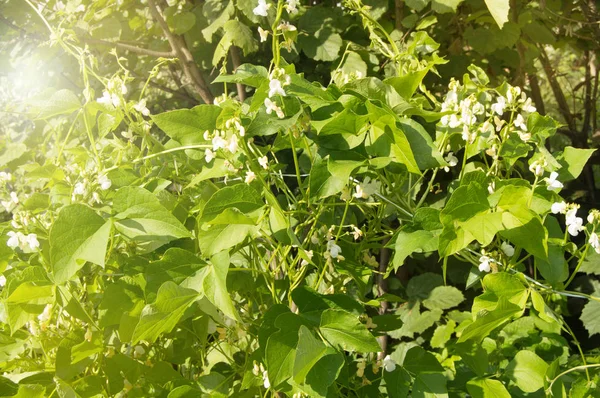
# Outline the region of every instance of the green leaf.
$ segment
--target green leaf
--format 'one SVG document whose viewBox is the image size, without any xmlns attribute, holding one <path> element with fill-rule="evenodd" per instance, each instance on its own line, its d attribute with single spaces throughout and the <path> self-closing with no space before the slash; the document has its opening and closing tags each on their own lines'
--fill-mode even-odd
<svg viewBox="0 0 600 398">
<path fill-rule="evenodd" d="M 546 260 L 535 257 L 535 265 L 545 280 L 554 285 L 567 279 L 569 275 L 568 265 L 564 257 L 564 252 L 562 247 L 551 244 L 548 247 L 548 257 Z"/>
<path fill-rule="evenodd" d="M 484 0 L 489 10 L 497 24 L 499 28 L 502 28 L 504 24 L 508 21 L 508 16 L 510 8 L 510 0 Z"/>
<path fill-rule="evenodd" d="M 322 199 L 334 195 L 339 194 L 348 183 L 348 180 L 343 181 L 332 175 L 328 168 L 327 162 L 323 161 L 315 164 L 312 168 L 310 174 L 310 184 L 309 188 L 310 196 L 315 198 Z"/>
<path fill-rule="evenodd" d="M 404 264 L 405 259 L 414 252 L 420 253 L 433 251 L 437 249 L 437 236 L 438 234 L 431 231 L 421 230 L 417 230 L 413 232 L 400 231 L 398 232 L 394 248 L 393 266 L 395 271 Z"/>
<path fill-rule="evenodd" d="M 458 187 L 452 194 L 446 205 L 440 214 L 440 218 L 443 224 L 448 224 L 455 220 L 460 221 L 465 221 L 473 217 L 479 213 L 489 209 L 489 204 L 487 198 L 487 190 L 474 180 L 467 185 Z"/>
<path fill-rule="evenodd" d="M 183 12 L 179 12 L 172 15 L 167 16 L 166 20 L 170 29 L 174 34 L 181 35 L 187 32 L 193 28 L 196 23 L 196 17 L 194 13 L 185 11 Z"/>
<path fill-rule="evenodd" d="M 441 275 L 432 273 L 431 272 L 427 272 L 410 279 L 406 289 L 406 293 L 410 299 L 421 299 L 419 300 L 427 299 L 432 291 L 437 287 L 443 285 L 443 280 Z"/>
<path fill-rule="evenodd" d="M 249 184 L 239 184 L 222 188 L 216 191 L 205 204 L 199 222 L 205 222 L 210 223 L 217 216 L 221 214 L 227 209 L 238 209 L 242 214 L 247 214 L 259 209 L 265 205 L 261 197 L 260 193 Z"/>
<path fill-rule="evenodd" d="M 138 187 L 123 187 L 117 191 L 113 200 L 113 209 L 118 213 L 115 217 L 115 227 L 125 236 L 138 242 L 148 244 L 155 248 L 176 239 L 191 237 L 190 233 L 180 221 L 168 210 L 163 206 L 156 196 L 145 189 Z"/>
<path fill-rule="evenodd" d="M 335 381 L 337 379 L 344 364 L 344 357 L 341 353 L 333 352 L 322 357 L 312 368 L 306 377 L 305 384 L 297 387 L 304 391 L 308 396 L 312 397 L 325 398 L 328 394 L 328 389 Z"/>
<path fill-rule="evenodd" d="M 467 390 L 473 398 L 511 398 L 511 396 L 504 385 L 500 381 L 492 379 L 474 379 L 467 382 Z"/>
<path fill-rule="evenodd" d="M 259 229 L 257 226 L 245 224 L 217 224 L 198 231 L 198 239 L 200 250 L 203 256 L 208 257 L 212 256 L 222 251 L 230 248 L 244 241 L 246 237 L 254 235 Z"/>
<path fill-rule="evenodd" d="M 322 334 L 328 341 L 334 345 L 342 346 L 343 350 L 361 352 L 376 352 L 381 349 L 376 339 L 358 319 L 355 315 L 341 310 L 329 309 L 322 312 L 319 328 Z"/>
<path fill-rule="evenodd" d="M 234 15 L 235 11 L 234 3 L 232 1 L 228 1 L 226 7 L 222 8 L 223 2 L 207 2 L 204 7 L 206 11 L 206 7 L 212 5 L 209 3 L 217 3 L 219 8 L 218 9 L 218 14 L 213 16 L 213 18 L 208 18 L 213 21 L 208 26 L 202 30 L 202 34 L 207 42 L 211 43 L 213 35 L 221 28 L 222 28 L 227 21 Z"/>
<path fill-rule="evenodd" d="M 212 83 L 239 83 L 254 87 L 258 87 L 265 82 L 268 81 L 268 72 L 266 68 L 259 65 L 243 64 L 236 68 L 236 69 L 232 75 L 219 75 Z"/>
<path fill-rule="evenodd" d="M 593 300 L 589 300 L 583 309 L 580 318 L 582 322 L 591 337 L 595 334 L 600 334 L 600 302 Z M 600 282 L 595 280 L 591 280 L 592 285 L 594 288 L 594 292 L 592 295 L 596 297 L 600 297 Z"/>
<path fill-rule="evenodd" d="M 383 376 L 386 386 L 386 390 L 388 397 L 393 398 L 404 398 L 409 396 L 409 392 L 412 380 L 410 375 L 401 366 L 397 366 L 395 370 L 391 372 L 384 371 Z"/>
<path fill-rule="evenodd" d="M 265 353 L 266 364 L 269 382 L 273 388 L 277 388 L 284 382 L 293 376 L 296 351 L 296 347 L 298 343 L 298 329 L 292 327 L 280 330 L 272 334 L 267 341 Z"/>
<path fill-rule="evenodd" d="M 522 247 L 530 253 L 537 257 L 544 259 L 548 259 L 548 249 L 547 242 L 548 232 L 544 227 L 538 215 L 531 210 L 524 206 L 513 206 L 510 210 L 502 213 L 502 221 L 505 229 L 498 233 L 507 239 L 516 246 Z"/>
<path fill-rule="evenodd" d="M 343 41 L 340 35 L 332 32 L 329 28 L 322 28 L 313 35 L 302 35 L 298 37 L 298 43 L 299 47 L 308 57 L 313 59 L 316 61 L 324 61 L 326 62 L 335 61 L 338 57 Z"/>
<path fill-rule="evenodd" d="M 254 38 L 252 32 L 248 26 L 237 20 L 229 20 L 223 26 L 225 33 L 219 42 L 213 56 L 212 63 L 215 67 L 222 59 L 226 57 L 231 46 L 236 46 L 242 49 L 244 55 L 247 55 L 258 50 L 258 43 Z"/>
<path fill-rule="evenodd" d="M 104 268 L 106 250 L 111 228 L 111 223 L 98 215 L 91 209 L 83 205 L 75 204 L 63 208 L 60 212 L 50 231 L 49 237 L 50 249 L 50 259 L 54 280 L 58 285 L 71 279 L 87 260 Z"/>
<path fill-rule="evenodd" d="M 456 306 L 460 304 L 465 299 L 461 291 L 456 288 L 452 286 L 438 286 L 432 290 L 428 297 L 423 301 L 423 305 L 429 309 L 438 309 L 445 310 Z"/>
<path fill-rule="evenodd" d="M 560 125 L 555 119 L 549 116 L 543 116 L 536 112 L 528 116 L 527 121 L 527 131 L 531 133 L 533 137 L 538 137 L 541 139 L 545 139 L 550 137 L 554 135 L 557 129 Z"/>
<path fill-rule="evenodd" d="M 408 350 L 404 359 L 403 366 L 407 371 L 416 374 L 427 372 L 443 372 L 444 369 L 434 355 L 419 346 L 415 346 Z"/>
<path fill-rule="evenodd" d="M 480 344 L 473 341 L 466 341 L 455 345 L 456 353 L 461 357 L 463 362 L 476 373 L 480 377 L 484 376 L 488 371 L 489 357 L 487 352 Z"/>
<path fill-rule="evenodd" d="M 203 138 L 203 134 L 206 130 L 213 131 L 216 129 L 216 122 L 221 112 L 221 108 L 214 105 L 202 104 L 190 109 L 182 109 L 166 112 L 151 116 L 153 122 L 171 138 L 183 145 L 208 144 Z"/>
<path fill-rule="evenodd" d="M 432 10 L 440 14 L 444 13 L 448 13 L 455 12 L 458 6 L 464 0 L 432 0 Z"/>
<path fill-rule="evenodd" d="M 41 105 L 35 116 L 35 119 L 47 119 L 55 116 L 69 114 L 81 108 L 81 104 L 77 96 L 71 91 L 67 89 L 61 89 L 52 94 L 52 96 L 40 104 Z"/>
<path fill-rule="evenodd" d="M 558 179 L 561 181 L 567 181 L 575 179 L 581 174 L 585 165 L 591 156 L 597 149 L 583 149 L 566 146 L 562 154 L 556 157 L 562 168 L 558 170 Z"/>
<path fill-rule="evenodd" d="M 403 131 L 396 127 L 395 119 L 391 116 L 385 116 L 380 118 L 372 124 L 366 139 L 365 147 L 369 155 L 381 157 L 391 157 L 394 161 L 405 165 L 408 171 L 415 174 L 421 174 L 420 170 L 407 137 Z"/>
<path fill-rule="evenodd" d="M 415 379 L 412 392 L 412 398 L 447 398 L 448 396 L 446 384 L 447 381 L 445 377 L 442 373 L 419 373 Z"/>
<path fill-rule="evenodd" d="M 198 292 L 194 290 L 181 287 L 174 283 L 169 281 L 164 283 L 158 291 L 156 299 L 154 303 L 146 305 L 142 311 L 140 320 L 133 333 L 132 340 L 133 345 L 143 340 L 153 343 L 161 334 L 168 333 L 174 328 L 185 312 L 200 296 Z"/>
<path fill-rule="evenodd" d="M 431 347 L 436 348 L 443 348 L 450 339 L 455 330 L 456 324 L 453 320 L 449 320 L 447 324 L 438 326 L 435 330 L 430 342 Z"/>
<path fill-rule="evenodd" d="M 544 378 L 548 367 L 547 363 L 532 351 L 522 350 L 517 353 L 506 369 L 507 376 L 523 391 L 528 393 L 532 393 L 544 387 Z"/>
<path fill-rule="evenodd" d="M 298 383 L 303 383 L 310 370 L 324 355 L 328 351 L 328 347 L 320 340 L 314 337 L 312 333 L 306 326 L 302 325 L 299 330 L 298 341 L 293 369 L 293 379 Z"/>
<path fill-rule="evenodd" d="M 522 312 L 521 307 L 511 303 L 504 298 L 501 298 L 498 303 L 495 309 L 479 317 L 463 331 L 458 341 L 460 343 L 472 339 L 479 341 L 488 336 L 494 329 L 507 322 L 514 316 Z"/>
<path fill-rule="evenodd" d="M 409 143 L 417 164 L 420 170 L 425 170 L 439 167 L 446 164 L 442 157 L 441 153 L 437 149 L 433 143 L 432 139 L 428 132 L 424 129 L 422 125 L 411 119 L 407 118 L 402 118 L 399 122 L 399 127 L 406 137 Z"/>
</svg>

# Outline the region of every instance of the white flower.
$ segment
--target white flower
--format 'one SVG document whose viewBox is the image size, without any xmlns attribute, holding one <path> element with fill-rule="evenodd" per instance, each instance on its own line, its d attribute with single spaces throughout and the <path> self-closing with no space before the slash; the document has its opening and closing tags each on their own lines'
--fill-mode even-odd
<svg viewBox="0 0 600 398">
<path fill-rule="evenodd" d="M 529 170 L 537 176 L 542 176 L 544 172 L 544 167 L 543 163 L 546 163 L 544 162 L 540 162 L 539 160 L 534 162 L 529 166 Z"/>
<path fill-rule="evenodd" d="M 19 203 L 19 199 L 16 193 L 17 192 L 12 191 L 10 194 L 11 201 L 15 204 L 17 204 Z"/>
<path fill-rule="evenodd" d="M 269 32 L 268 30 L 265 30 L 260 27 L 258 27 L 258 31 L 260 38 L 260 42 L 266 42 L 268 38 Z"/>
<path fill-rule="evenodd" d="M 458 158 L 455 156 L 454 156 L 453 152 L 449 152 L 445 158 L 444 159 L 448 164 L 448 166 L 444 167 L 444 169 L 447 173 L 449 171 L 449 167 L 453 167 L 457 165 L 458 163 Z"/>
<path fill-rule="evenodd" d="M 11 181 L 12 177 L 11 173 L 3 172 L 4 171 L 0 172 L 0 182 L 6 182 Z"/>
<path fill-rule="evenodd" d="M 591 234 L 588 242 L 596 252 L 596 253 L 600 254 L 600 241 L 598 236 L 595 232 L 591 233 Z"/>
<path fill-rule="evenodd" d="M 287 4 L 285 6 L 288 11 L 290 14 L 294 14 L 298 12 L 298 8 L 297 8 L 299 4 L 299 0 L 287 0 Z"/>
<path fill-rule="evenodd" d="M 498 116 L 502 116 L 504 112 L 504 110 L 506 106 L 506 98 L 500 95 L 497 99 L 496 103 L 492 104 L 491 107 L 492 112 L 496 113 Z"/>
<path fill-rule="evenodd" d="M 480 263 L 478 268 L 480 272 L 489 272 L 491 271 L 491 267 L 490 264 L 492 260 L 490 257 L 484 255 L 479 258 Z"/>
<path fill-rule="evenodd" d="M 237 129 L 240 136 L 243 137 L 245 136 L 245 132 L 246 132 L 244 127 L 241 123 L 236 120 L 235 123 L 235 125 Z"/>
<path fill-rule="evenodd" d="M 144 347 L 140 345 L 136 345 L 134 348 L 134 356 L 135 358 L 140 357 L 145 354 L 146 351 L 145 351 Z"/>
<path fill-rule="evenodd" d="M 365 199 L 379 191 L 381 183 L 375 180 L 371 182 L 370 177 L 366 177 L 362 183 L 359 183 L 356 187 L 356 192 L 354 195 L 355 198 L 360 198 Z"/>
<path fill-rule="evenodd" d="M 392 359 L 390 355 L 387 355 L 383 360 L 383 366 L 386 372 L 393 372 L 396 368 L 396 364 L 394 360 Z"/>
<path fill-rule="evenodd" d="M 501 249 L 507 257 L 511 257 L 514 255 L 515 251 L 514 247 L 510 244 L 507 242 L 503 242 L 500 247 Z"/>
<path fill-rule="evenodd" d="M 277 29 L 283 32 L 292 31 L 296 31 L 297 29 L 293 24 L 292 26 L 289 22 L 283 21 L 278 25 Z"/>
<path fill-rule="evenodd" d="M 258 162 L 263 169 L 267 169 L 268 167 L 268 158 L 267 156 L 263 156 L 258 158 Z"/>
<path fill-rule="evenodd" d="M 524 119 L 522 115 L 520 113 L 516 118 L 514 122 L 515 127 L 517 127 L 523 130 L 523 131 L 527 131 L 527 127 Z"/>
<path fill-rule="evenodd" d="M 107 106 L 111 105 L 117 108 L 120 104 L 120 99 L 116 94 L 112 94 L 105 90 L 102 97 L 97 99 L 97 102 L 103 105 Z"/>
<path fill-rule="evenodd" d="M 227 147 L 228 144 L 226 140 L 221 137 L 220 135 L 216 135 L 212 140 L 213 150 L 216 151 L 219 149 Z"/>
<path fill-rule="evenodd" d="M 111 180 L 104 174 L 102 174 L 98 176 L 98 181 L 97 181 L 100 186 L 101 191 L 102 190 L 106 190 L 110 188 L 112 184 Z"/>
<path fill-rule="evenodd" d="M 277 79 L 271 79 L 269 83 L 269 90 L 268 97 L 270 98 L 276 95 L 286 96 L 286 94 L 282 87 L 281 83 L 282 82 Z"/>
<path fill-rule="evenodd" d="M 23 250 L 26 251 L 34 251 L 38 249 L 40 245 L 40 244 L 37 238 L 37 235 L 32 233 L 27 235 L 24 240 L 27 246 L 28 246 L 28 250 Z"/>
<path fill-rule="evenodd" d="M 354 240 L 357 240 L 361 238 L 363 234 L 362 230 L 357 227 L 358 226 L 352 225 L 351 226 L 352 230 L 353 229 L 352 235 L 353 233 Z"/>
<path fill-rule="evenodd" d="M 559 176 L 557 172 L 552 172 L 549 178 L 546 178 L 547 186 L 548 184 L 547 188 L 550 192 L 551 191 L 557 190 L 563 188 L 563 184 L 557 180 L 555 179 Z"/>
<path fill-rule="evenodd" d="M 234 133 L 230 139 L 227 148 L 231 153 L 235 154 L 238 150 L 239 146 L 238 143 L 238 139 L 236 135 Z"/>
<path fill-rule="evenodd" d="M 0 275 L 0 287 L 4 287 L 5 286 L 7 281 L 5 276 L 4 275 Z"/>
<path fill-rule="evenodd" d="M 208 147 L 205 151 L 205 159 L 206 163 L 210 163 L 215 157 L 216 156 L 215 152 L 211 151 Z"/>
<path fill-rule="evenodd" d="M 146 106 L 146 101 L 147 100 L 143 99 L 140 101 L 135 105 L 134 104 L 134 109 L 139 112 L 144 116 L 148 116 L 150 115 L 150 111 L 149 110 Z"/>
<path fill-rule="evenodd" d="M 23 234 L 19 232 L 10 231 L 6 234 L 10 237 L 7 241 L 7 246 L 11 248 L 12 249 L 14 249 L 19 246 L 20 242 L 19 235 Z"/>
<path fill-rule="evenodd" d="M 563 201 L 561 202 L 556 202 L 551 205 L 551 211 L 553 214 L 557 214 L 562 213 L 560 214 L 565 214 L 567 210 L 567 203 Z"/>
<path fill-rule="evenodd" d="M 529 133 L 527 133 L 519 131 L 517 132 L 520 138 L 523 142 L 526 142 L 531 139 L 531 134 Z"/>
<path fill-rule="evenodd" d="M 76 183 L 73 191 L 73 195 L 85 195 L 87 191 L 84 183 L 83 182 L 80 182 Z"/>
<path fill-rule="evenodd" d="M 332 258 L 337 258 L 341 252 L 341 250 L 340 246 L 337 245 L 334 240 L 329 240 L 327 243 L 327 250 Z"/>
<path fill-rule="evenodd" d="M 263 384 L 264 388 L 269 389 L 271 387 L 267 372 L 266 369 L 263 373 Z"/>
<path fill-rule="evenodd" d="M 578 207 L 574 207 L 566 212 L 565 223 L 567 227 L 568 233 L 573 236 L 577 236 L 579 232 L 583 230 L 583 219 L 576 216 L 577 208 Z"/>
<path fill-rule="evenodd" d="M 286 116 L 285 115 L 281 108 L 277 106 L 275 102 L 272 101 L 268 98 L 266 98 L 264 102 L 264 103 L 266 107 L 266 113 L 268 114 L 272 114 L 270 113 L 275 112 L 279 118 L 283 118 Z"/>
<path fill-rule="evenodd" d="M 522 110 L 525 112 L 530 113 L 532 113 L 536 111 L 536 107 L 532 105 L 532 101 L 531 98 L 527 98 L 527 99 L 522 106 Z"/>
<path fill-rule="evenodd" d="M 259 0 L 258 3 L 257 7 L 253 8 L 253 13 L 258 16 L 268 17 L 268 9 L 270 8 L 271 4 L 267 4 L 265 0 Z"/>
<path fill-rule="evenodd" d="M 44 309 L 43 312 L 36 318 L 42 323 L 48 321 L 50 318 L 52 310 L 52 306 L 51 304 L 47 304 Z"/>
<path fill-rule="evenodd" d="M 246 180 L 244 180 L 246 184 L 249 184 L 256 179 L 256 174 L 252 171 L 248 171 L 246 174 L 245 179 Z"/>
</svg>

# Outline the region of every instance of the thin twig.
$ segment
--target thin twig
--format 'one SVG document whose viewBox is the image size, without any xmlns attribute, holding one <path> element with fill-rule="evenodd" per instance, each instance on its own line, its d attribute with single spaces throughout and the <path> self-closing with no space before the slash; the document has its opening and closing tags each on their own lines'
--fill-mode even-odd
<svg viewBox="0 0 600 398">
<path fill-rule="evenodd" d="M 86 43 L 119 48 L 140 55 L 145 55 L 155 57 L 172 58 L 177 55 L 174 50 L 169 52 L 163 51 L 158 51 L 152 50 L 121 42 L 113 42 L 104 40 L 89 38 L 82 38 L 82 41 Z"/>
</svg>

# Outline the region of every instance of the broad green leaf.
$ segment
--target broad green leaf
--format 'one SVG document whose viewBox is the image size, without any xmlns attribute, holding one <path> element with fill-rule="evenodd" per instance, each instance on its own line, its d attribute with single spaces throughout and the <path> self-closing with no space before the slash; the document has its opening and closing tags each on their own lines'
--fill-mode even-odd
<svg viewBox="0 0 600 398">
<path fill-rule="evenodd" d="M 132 340 L 133 345 L 143 340 L 153 343 L 161 334 L 168 333 L 174 328 L 185 312 L 199 297 L 198 292 L 191 289 L 180 287 L 173 282 L 164 282 L 158 291 L 156 299 L 154 303 L 146 305 L 142 312 L 140 320 L 133 333 Z"/>
<path fill-rule="evenodd" d="M 242 49 L 244 55 L 247 55 L 258 50 L 258 43 L 253 37 L 252 32 L 248 26 L 237 20 L 229 20 L 223 26 L 225 34 L 222 37 L 213 55 L 212 63 L 215 67 L 222 59 L 226 57 L 231 46 L 236 46 Z"/>
<path fill-rule="evenodd" d="M 516 383 L 521 390 L 528 393 L 532 393 L 544 387 L 544 378 L 548 367 L 547 363 L 532 351 L 522 350 L 517 353 L 506 369 L 506 373 L 511 380 Z"/>
<path fill-rule="evenodd" d="M 556 120 L 549 116 L 543 116 L 536 112 L 528 116 L 527 121 L 527 129 L 532 135 L 534 137 L 536 136 L 542 139 L 548 138 L 554 135 L 557 129 L 560 125 Z"/>
<path fill-rule="evenodd" d="M 186 250 L 178 248 L 169 248 L 164 254 L 160 260 L 151 262 L 145 267 L 144 276 L 146 284 L 145 289 L 147 295 L 150 292 L 156 293 L 160 287 L 165 282 L 172 281 L 180 285 L 187 278 L 191 277 L 202 268 L 206 266 L 205 262 L 192 253 Z"/>
<path fill-rule="evenodd" d="M 45 397 L 46 388 L 44 386 L 37 384 L 20 384 L 18 388 L 18 393 L 10 398 L 41 398 Z"/>
<path fill-rule="evenodd" d="M 488 9 L 492 15 L 497 24 L 499 28 L 502 28 L 504 24 L 508 21 L 508 16 L 510 8 L 510 0 L 485 0 Z"/>
<path fill-rule="evenodd" d="M 489 359 L 487 351 L 477 342 L 471 340 L 456 344 L 455 346 L 456 352 L 461 358 L 464 363 L 479 376 L 482 377 L 488 372 Z"/>
<path fill-rule="evenodd" d="M 325 355 L 313 366 L 306 377 L 304 385 L 295 385 L 300 389 L 306 393 L 309 397 L 326 398 L 328 395 L 328 388 L 334 383 L 341 371 L 344 364 L 344 356 L 340 353 L 333 351 L 333 352 Z"/>
<path fill-rule="evenodd" d="M 217 14 L 213 16 L 215 18 L 209 18 L 209 21 L 211 21 L 210 25 L 202 30 L 202 34 L 205 40 L 210 43 L 214 34 L 215 33 L 224 26 L 224 25 L 231 17 L 235 13 L 235 9 L 233 1 L 227 1 L 227 5 L 222 9 L 223 2 L 206 2 L 204 8 L 206 11 L 206 7 L 212 5 L 209 3 L 217 3 L 219 7 Z"/>
<path fill-rule="evenodd" d="M 564 257 L 564 252 L 562 247 L 552 244 L 548 244 L 548 256 L 547 260 L 540 259 L 536 257 L 535 260 L 535 265 L 545 280 L 554 285 L 564 281 L 569 277 L 569 272 L 568 265 Z"/>
<path fill-rule="evenodd" d="M 322 28 L 313 35 L 302 35 L 298 37 L 298 44 L 300 48 L 308 57 L 313 59 L 316 61 L 334 61 L 337 59 L 343 43 L 343 41 L 340 35 L 332 32 L 329 28 Z"/>
<path fill-rule="evenodd" d="M 467 382 L 467 390 L 473 398 L 512 398 L 505 386 L 499 380 L 487 379 L 474 379 Z"/>
<path fill-rule="evenodd" d="M 202 104 L 190 109 L 182 109 L 161 113 L 156 115 L 152 115 L 152 119 L 157 126 L 166 133 L 169 137 L 183 145 L 208 144 L 203 138 L 203 134 L 206 130 L 213 131 L 216 129 L 216 122 L 222 110 L 219 106 Z"/>
<path fill-rule="evenodd" d="M 330 309 L 322 312 L 319 328 L 323 336 L 333 345 L 340 346 L 345 350 L 349 351 L 364 352 L 376 352 L 381 349 L 376 339 L 358 319 L 355 315 L 342 310 Z"/>
<path fill-rule="evenodd" d="M 562 154 L 556 157 L 562 168 L 558 170 L 558 179 L 561 181 L 567 181 L 575 179 L 580 175 L 585 165 L 596 149 L 583 149 L 566 146 Z"/>
<path fill-rule="evenodd" d="M 294 381 L 298 383 L 303 383 L 307 375 L 312 368 L 324 355 L 328 350 L 328 347 L 320 340 L 314 337 L 312 333 L 306 326 L 302 325 L 299 330 L 298 341 L 294 363 L 293 372 Z M 334 352 L 332 349 L 329 349 Z"/>
<path fill-rule="evenodd" d="M 406 135 L 401 129 L 397 128 L 394 117 L 386 116 L 381 118 L 372 124 L 366 139 L 365 147 L 370 156 L 391 157 L 394 161 L 406 166 L 408 171 L 415 174 L 421 174 L 420 170 Z"/>
<path fill-rule="evenodd" d="M 148 243 L 151 247 L 156 248 L 173 240 L 182 238 L 191 237 L 190 233 L 180 221 L 168 210 L 163 206 L 156 196 L 145 189 L 138 187 L 125 187 L 118 190 L 113 200 L 113 209 L 118 213 L 115 217 L 115 227 L 124 235 L 129 238 L 141 243 Z"/>
<path fill-rule="evenodd" d="M 440 218 L 443 224 L 448 224 L 455 220 L 458 221 L 465 221 L 473 217 L 479 213 L 489 209 L 489 204 L 487 198 L 487 190 L 474 180 L 467 185 L 458 187 L 452 194 L 446 205 L 440 214 Z"/>
<path fill-rule="evenodd" d="M 429 309 L 438 309 L 445 310 L 456 306 L 460 304 L 465 299 L 463 295 L 460 290 L 452 286 L 438 286 L 432 290 L 428 297 L 423 301 L 423 305 Z"/>
<path fill-rule="evenodd" d="M 429 133 L 424 129 L 422 125 L 411 119 L 407 118 L 403 118 L 398 121 L 399 128 L 404 134 L 409 143 L 417 164 L 420 170 L 425 170 L 439 167 L 446 164 L 441 154 L 435 146 Z"/>
<path fill-rule="evenodd" d="M 523 248 L 535 256 L 542 259 L 548 259 L 548 253 L 547 238 L 548 232 L 544 227 L 538 215 L 524 206 L 513 206 L 510 210 L 502 213 L 502 221 L 505 229 L 499 232 L 499 234 L 509 240 L 512 244 Z"/>
<path fill-rule="evenodd" d="M 591 337 L 596 334 L 600 334 L 600 302 L 593 300 L 589 300 L 583 309 L 580 318 L 583 324 L 588 332 Z M 593 297 L 600 297 L 600 282 L 593 280 L 591 282 L 594 288 Z"/>
<path fill-rule="evenodd" d="M 81 108 L 81 103 L 76 95 L 71 91 L 67 89 L 61 89 L 52 94 L 48 99 L 41 103 L 36 115 L 35 116 L 36 119 L 46 119 L 60 115 L 69 114 Z"/>
<path fill-rule="evenodd" d="M 431 347 L 436 348 L 443 348 L 450 339 L 455 330 L 456 324 L 453 320 L 449 320 L 447 324 L 438 326 L 435 330 L 430 342 Z"/>
<path fill-rule="evenodd" d="M 395 370 L 391 372 L 384 371 L 383 375 L 386 385 L 386 392 L 390 398 L 404 398 L 408 396 L 412 380 L 410 375 L 401 366 L 397 366 Z"/>
<path fill-rule="evenodd" d="M 415 374 L 427 372 L 442 372 L 444 369 L 434 355 L 419 346 L 416 346 L 409 349 L 406 354 L 404 359 L 403 366 L 408 372 Z"/>
<path fill-rule="evenodd" d="M 406 293 L 411 300 L 418 299 L 420 300 L 427 299 L 435 288 L 443 285 L 443 279 L 441 275 L 432 273 L 431 272 L 427 272 L 420 275 L 411 278 L 408 283 L 406 290 Z"/>
<path fill-rule="evenodd" d="M 168 15 L 166 19 L 170 29 L 174 34 L 180 35 L 185 33 L 192 29 L 196 23 L 196 18 L 194 13 L 185 11 L 183 12 L 179 12 L 172 15 Z"/>
<path fill-rule="evenodd" d="M 522 312 L 521 307 L 511 303 L 504 298 L 501 298 L 498 303 L 495 309 L 479 317 L 463 331 L 457 342 L 463 342 L 472 339 L 479 341 L 488 336 L 494 329 L 507 322 L 514 316 Z"/>
<path fill-rule="evenodd" d="M 219 75 L 212 83 L 241 83 L 253 87 L 258 87 L 266 81 L 268 80 L 268 72 L 266 68 L 259 65 L 243 64 L 236 68 L 236 69 L 232 75 Z"/>
<path fill-rule="evenodd" d="M 418 252 L 416 253 L 430 252 L 437 249 L 437 233 L 431 231 L 421 230 L 417 230 L 412 232 L 400 231 L 397 236 L 394 248 L 393 266 L 395 271 L 404 264 L 405 259 L 413 253 Z"/>
<path fill-rule="evenodd" d="M 259 228 L 253 225 L 243 224 L 217 224 L 198 231 L 198 240 L 201 253 L 204 257 L 209 257 L 243 242 L 247 237 L 255 234 Z"/>
<path fill-rule="evenodd" d="M 104 268 L 106 250 L 111 228 L 111 222 L 104 219 L 87 206 L 77 204 L 63 207 L 50 231 L 49 237 L 50 249 L 50 260 L 55 283 L 59 284 L 67 281 L 72 278 L 87 260 Z"/>
<path fill-rule="evenodd" d="M 273 388 L 277 388 L 285 381 L 293 376 L 296 351 L 298 340 L 298 329 L 291 327 L 279 331 L 272 334 L 267 341 L 265 353 L 266 365 L 269 382 Z"/>
<path fill-rule="evenodd" d="M 464 0 L 431 0 L 432 6 L 432 10 L 436 12 L 441 14 L 446 13 L 456 12 L 458 5 Z"/>
<path fill-rule="evenodd" d="M 309 188 L 310 196 L 315 198 L 322 199 L 334 195 L 339 194 L 348 183 L 348 180 L 343 181 L 332 175 L 328 169 L 328 164 L 324 161 L 315 164 L 312 168 L 310 174 L 310 184 Z"/>
<path fill-rule="evenodd" d="M 208 223 L 227 209 L 236 209 L 245 214 L 250 213 L 264 206 L 260 193 L 249 184 L 236 184 L 236 185 L 225 187 L 220 189 L 213 194 L 204 206 L 199 222 L 206 222 Z"/>
<path fill-rule="evenodd" d="M 416 377 L 414 383 L 412 393 L 412 398 L 447 398 L 448 396 L 446 385 L 447 381 L 443 373 L 419 373 Z"/>
</svg>

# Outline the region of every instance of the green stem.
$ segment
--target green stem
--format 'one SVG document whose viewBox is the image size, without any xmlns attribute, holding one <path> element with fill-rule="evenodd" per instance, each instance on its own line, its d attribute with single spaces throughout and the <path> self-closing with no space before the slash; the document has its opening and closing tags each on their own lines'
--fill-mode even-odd
<svg viewBox="0 0 600 398">
<path fill-rule="evenodd" d="M 572 281 L 578 272 L 584 261 L 587 255 L 590 245 L 589 243 L 586 243 L 586 246 L 582 255 L 578 262 L 578 263 L 575 269 L 565 284 L 564 286 L 565 290 Z"/>
</svg>

